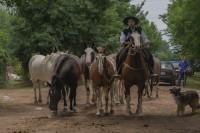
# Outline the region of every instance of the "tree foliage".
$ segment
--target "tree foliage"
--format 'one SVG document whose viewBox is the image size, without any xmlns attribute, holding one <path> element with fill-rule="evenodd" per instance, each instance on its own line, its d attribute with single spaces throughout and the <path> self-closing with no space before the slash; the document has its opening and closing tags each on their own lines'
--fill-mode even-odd
<svg viewBox="0 0 200 133">
<path fill-rule="evenodd" d="M 6 82 L 6 68 L 9 57 L 8 48 L 8 44 L 10 40 L 9 28 L 10 24 L 10 17 L 8 13 L 5 10 L 1 9 L 0 10 L 0 88 L 4 87 Z"/>
<path fill-rule="evenodd" d="M 11 7 L 11 12 L 14 16 L 11 22 L 11 29 L 12 39 L 10 45 L 13 49 L 14 55 L 20 59 L 25 70 L 27 70 L 27 64 L 33 53 L 50 54 L 55 46 L 62 51 L 68 50 L 73 53 L 79 56 L 84 53 L 85 45 L 89 45 L 94 43 L 98 46 L 103 46 L 107 48 L 108 53 L 112 53 L 117 52 L 120 47 L 119 41 L 119 37 L 121 32 L 125 27 L 122 22 L 123 18 L 130 15 L 133 16 L 137 16 L 141 21 L 141 25 L 149 38 L 152 44 L 152 49 L 155 51 L 159 49 L 162 43 L 161 35 L 154 24 L 149 22 L 146 18 L 147 13 L 142 11 L 142 7 L 144 3 L 138 6 L 134 5 L 130 5 L 130 0 L 99 0 L 101 1 L 93 0 L 19 0 L 4 0 L 7 6 Z"/>
<path fill-rule="evenodd" d="M 199 56 L 200 48 L 200 37 L 199 39 L 200 33 L 200 24 L 199 26 L 200 17 L 199 12 L 200 14 L 200 4 L 199 0 L 172 0 L 172 4 L 169 5 L 168 9 L 168 13 L 161 16 L 161 17 L 163 20 L 168 26 L 167 32 L 171 35 L 171 39 L 173 44 L 176 45 L 180 45 L 182 54 L 191 55 L 196 58 Z"/>
</svg>

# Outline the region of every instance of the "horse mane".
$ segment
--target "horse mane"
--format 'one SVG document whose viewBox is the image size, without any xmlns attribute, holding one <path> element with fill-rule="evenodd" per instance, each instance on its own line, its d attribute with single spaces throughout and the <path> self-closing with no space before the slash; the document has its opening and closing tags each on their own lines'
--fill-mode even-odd
<svg viewBox="0 0 200 133">
<path fill-rule="evenodd" d="M 61 90 L 64 89 L 64 84 L 60 76 L 59 77 L 59 73 L 63 66 L 66 61 L 70 59 L 70 56 L 66 54 L 65 53 L 64 57 L 59 64 L 56 70 L 55 74 L 52 78 L 52 86 L 56 86 L 56 88 L 61 88 Z"/>
<path fill-rule="evenodd" d="M 115 66 L 112 61 L 111 62 L 112 57 L 105 57 L 103 66 L 104 68 L 104 73 L 106 78 L 110 80 L 112 77 L 112 75 L 115 73 L 111 74 L 108 69 L 109 67 L 106 65 L 112 65 L 110 66 L 114 69 L 113 72 L 114 72 L 116 68 L 115 67 Z"/>
</svg>

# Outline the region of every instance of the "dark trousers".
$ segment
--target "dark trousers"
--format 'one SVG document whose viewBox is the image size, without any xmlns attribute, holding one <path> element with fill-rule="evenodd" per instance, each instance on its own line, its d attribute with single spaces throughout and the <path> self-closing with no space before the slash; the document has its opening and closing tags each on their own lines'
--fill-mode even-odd
<svg viewBox="0 0 200 133">
<path fill-rule="evenodd" d="M 184 76 L 187 76 L 186 73 L 180 71 L 178 75 L 178 87 L 180 87 L 181 83 L 182 78 L 184 80 Z M 183 82 L 184 82 L 185 81 L 183 81 Z"/>
</svg>

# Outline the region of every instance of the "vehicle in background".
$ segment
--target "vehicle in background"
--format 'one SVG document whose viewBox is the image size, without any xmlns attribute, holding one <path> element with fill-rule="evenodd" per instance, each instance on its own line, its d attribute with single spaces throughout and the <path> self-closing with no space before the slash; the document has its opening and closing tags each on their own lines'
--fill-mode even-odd
<svg viewBox="0 0 200 133">
<path fill-rule="evenodd" d="M 175 85 L 177 76 L 175 70 L 175 69 L 171 62 L 169 61 L 161 61 L 161 70 L 160 81 L 170 83 L 170 85 Z"/>
<path fill-rule="evenodd" d="M 200 72 L 200 64 L 199 63 L 195 63 L 195 64 L 191 66 L 193 67 L 195 72 Z"/>
<path fill-rule="evenodd" d="M 178 75 L 180 70 L 179 67 L 179 61 L 170 61 L 172 64 L 174 68 L 176 75 L 176 79 L 178 79 Z"/>
<path fill-rule="evenodd" d="M 176 73 L 178 79 L 179 70 L 180 72 L 179 65 L 179 61 L 170 61 L 172 64 L 175 70 L 175 74 Z M 187 72 L 187 75 L 192 76 L 194 75 L 194 71 L 192 67 L 190 66 Z"/>
</svg>

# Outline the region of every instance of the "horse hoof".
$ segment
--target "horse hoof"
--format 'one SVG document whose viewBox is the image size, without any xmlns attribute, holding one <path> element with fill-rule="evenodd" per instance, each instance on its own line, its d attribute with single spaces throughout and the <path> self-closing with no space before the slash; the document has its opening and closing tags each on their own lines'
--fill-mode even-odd
<svg viewBox="0 0 200 133">
<path fill-rule="evenodd" d="M 42 100 L 38 100 L 39 103 L 42 103 Z"/>
<path fill-rule="evenodd" d="M 38 104 L 38 101 L 34 101 L 34 104 Z"/>
<path fill-rule="evenodd" d="M 126 116 L 130 116 L 133 115 L 132 111 L 128 111 L 126 114 Z"/>
<path fill-rule="evenodd" d="M 106 116 L 109 116 L 109 113 L 107 112 L 103 114 Z"/>
<path fill-rule="evenodd" d="M 75 109 L 73 109 L 74 113 L 78 113 L 78 111 L 75 107 Z"/>
<path fill-rule="evenodd" d="M 57 111 L 52 111 L 51 117 L 53 118 L 57 117 Z"/>
<path fill-rule="evenodd" d="M 123 104 L 124 104 L 124 100 L 120 100 L 120 103 Z"/>
<path fill-rule="evenodd" d="M 68 112 L 68 109 L 67 108 L 63 108 L 63 112 Z"/>
<path fill-rule="evenodd" d="M 114 114 L 114 110 L 110 110 L 110 114 Z"/>
<path fill-rule="evenodd" d="M 86 103 L 86 108 L 89 108 L 90 107 L 90 103 Z"/>
<path fill-rule="evenodd" d="M 157 98 L 160 96 L 156 95 L 156 99 Z"/>
<path fill-rule="evenodd" d="M 71 115 L 74 114 L 74 110 L 70 110 L 70 112 L 69 112 Z"/>
<path fill-rule="evenodd" d="M 97 111 L 96 116 L 100 116 L 100 112 L 98 112 Z"/>
<path fill-rule="evenodd" d="M 100 115 L 103 116 L 104 114 L 104 109 L 100 109 Z"/>
<path fill-rule="evenodd" d="M 116 106 L 119 106 L 120 104 L 120 102 L 115 103 Z"/>
</svg>

